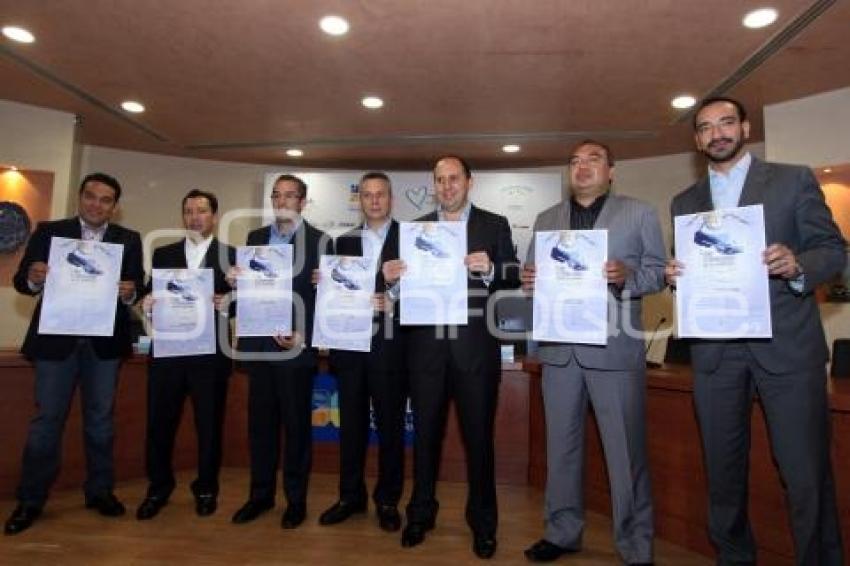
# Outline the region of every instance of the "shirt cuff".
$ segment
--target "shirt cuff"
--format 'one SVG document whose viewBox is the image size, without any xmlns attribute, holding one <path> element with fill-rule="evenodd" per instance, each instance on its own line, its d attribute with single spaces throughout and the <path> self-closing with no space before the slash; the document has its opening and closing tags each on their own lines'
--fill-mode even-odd
<svg viewBox="0 0 850 566">
<path fill-rule="evenodd" d="M 386 289 L 386 296 L 393 302 L 397 301 L 400 295 L 400 283 L 397 281 Z"/>
<path fill-rule="evenodd" d="M 42 291 L 44 286 L 44 284 L 37 285 L 33 283 L 29 280 L 27 280 L 27 284 L 30 291 L 34 293 L 38 293 Z"/>
<path fill-rule="evenodd" d="M 803 294 L 805 287 L 805 273 L 800 273 L 796 278 L 788 280 L 788 285 L 791 289 L 793 291 L 799 294 Z"/>
<path fill-rule="evenodd" d="M 487 288 L 492 284 L 495 276 L 495 266 L 491 261 L 491 266 L 487 274 L 481 274 L 471 273 L 470 278 L 482 281 Z"/>
</svg>

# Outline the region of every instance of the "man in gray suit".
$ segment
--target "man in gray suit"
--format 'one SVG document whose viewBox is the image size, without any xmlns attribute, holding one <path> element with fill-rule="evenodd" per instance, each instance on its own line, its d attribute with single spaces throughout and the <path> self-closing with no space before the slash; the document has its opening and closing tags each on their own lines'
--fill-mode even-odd
<svg viewBox="0 0 850 566">
<path fill-rule="evenodd" d="M 650 480 L 645 443 L 645 354 L 641 318 L 641 297 L 661 290 L 664 286 L 665 249 L 657 214 L 649 204 L 610 192 L 614 162 L 610 149 L 603 143 L 587 139 L 573 149 L 569 162 L 571 198 L 543 211 L 536 219 L 533 231 L 608 229 L 608 260 L 605 267 L 609 288 L 609 334 L 606 346 L 541 342 L 538 355 L 543 365 L 543 392 L 547 432 L 547 482 L 545 494 L 545 536 L 525 551 L 527 559 L 537 562 L 553 561 L 563 554 L 580 550 L 584 525 L 583 490 L 585 425 L 588 401 L 593 405 L 605 453 L 610 480 L 615 544 L 622 559 L 629 564 L 651 563 L 653 528 Z M 535 277 L 533 240 L 522 276 L 524 289 L 533 290 Z"/>
<path fill-rule="evenodd" d="M 812 171 L 805 167 L 763 162 L 750 155 L 743 147 L 751 129 L 743 106 L 736 100 L 723 97 L 703 100 L 694 116 L 696 146 L 709 159 L 708 175 L 673 199 L 671 210 L 674 216 L 745 205 L 763 204 L 767 247 L 762 258 L 768 269 L 772 328 L 772 339 L 724 340 L 695 340 L 692 345 L 695 407 L 701 430 L 709 494 L 709 530 L 720 564 L 755 564 L 756 548 L 747 514 L 751 406 L 757 392 L 766 418 L 772 450 L 786 489 L 798 564 L 825 566 L 844 563 L 830 458 L 829 425 L 825 368 L 828 352 L 814 293 L 815 287 L 843 269 L 846 259 L 844 242 Z M 672 259 L 665 270 L 670 285 L 687 267 Z"/>
</svg>

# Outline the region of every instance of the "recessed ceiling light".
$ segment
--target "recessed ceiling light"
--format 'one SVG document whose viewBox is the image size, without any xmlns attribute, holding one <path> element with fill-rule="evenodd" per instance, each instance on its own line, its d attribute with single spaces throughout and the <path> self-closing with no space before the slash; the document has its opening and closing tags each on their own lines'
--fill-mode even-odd
<svg viewBox="0 0 850 566">
<path fill-rule="evenodd" d="M 286 155 L 290 157 L 302 157 L 304 154 L 303 150 L 295 148 L 291 148 L 286 150 Z"/>
<path fill-rule="evenodd" d="M 832 171 L 832 169 L 830 168 L 824 168 L 823 171 L 823 173 L 831 173 Z"/>
<path fill-rule="evenodd" d="M 2 28 L 3 35 L 12 40 L 23 43 L 33 43 L 35 39 L 34 35 L 29 31 L 23 28 L 16 26 L 6 26 Z"/>
<path fill-rule="evenodd" d="M 775 22 L 778 16 L 777 10 L 770 8 L 762 8 L 751 11 L 744 16 L 741 23 L 746 27 L 752 29 L 757 29 L 765 27 Z"/>
<path fill-rule="evenodd" d="M 341 17 L 332 15 L 331 16 L 327 16 L 321 19 L 319 23 L 320 28 L 327 34 L 335 36 L 340 36 L 346 34 L 349 30 L 349 23 Z"/>
<path fill-rule="evenodd" d="M 8 168 L 12 171 L 15 172 L 19 171 L 18 170 L 18 167 L 13 165 Z"/>
<path fill-rule="evenodd" d="M 503 146 L 502 147 L 502 151 L 506 153 L 515 153 L 520 151 L 521 147 L 521 146 L 514 144 L 508 144 Z"/>
<path fill-rule="evenodd" d="M 121 107 L 126 111 L 132 113 L 141 113 L 145 111 L 145 107 L 140 103 L 136 101 L 129 100 L 122 102 Z"/>
<path fill-rule="evenodd" d="M 685 109 L 690 108 L 696 104 L 696 98 L 690 95 L 679 95 L 671 100 L 671 106 L 677 109 Z"/>
<path fill-rule="evenodd" d="M 364 107 L 371 109 L 378 109 L 384 106 L 384 102 L 381 98 L 373 96 L 368 96 L 363 98 L 361 102 Z"/>
</svg>

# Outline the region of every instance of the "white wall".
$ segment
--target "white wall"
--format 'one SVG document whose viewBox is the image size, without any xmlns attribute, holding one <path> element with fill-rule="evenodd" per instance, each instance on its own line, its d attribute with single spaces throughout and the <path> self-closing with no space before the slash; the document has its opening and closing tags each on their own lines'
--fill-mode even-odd
<svg viewBox="0 0 850 566">
<path fill-rule="evenodd" d="M 850 162 L 850 87 L 808 97 L 766 106 L 764 110 L 766 153 L 768 159 L 774 161 L 803 164 L 813 167 L 840 164 Z"/>
<path fill-rule="evenodd" d="M 73 167 L 75 124 L 75 117 L 71 114 L 8 101 L 0 99 L 0 164 L 19 168 L 53 172 L 54 176 L 51 211 L 51 218 L 66 216 L 69 207 L 70 184 L 76 181 L 69 178 Z M 17 348 L 22 341 L 34 307 L 33 299 L 18 294 L 8 281 L 0 287 L 0 311 L 4 312 L 3 323 L 0 327 L 0 348 Z"/>
</svg>

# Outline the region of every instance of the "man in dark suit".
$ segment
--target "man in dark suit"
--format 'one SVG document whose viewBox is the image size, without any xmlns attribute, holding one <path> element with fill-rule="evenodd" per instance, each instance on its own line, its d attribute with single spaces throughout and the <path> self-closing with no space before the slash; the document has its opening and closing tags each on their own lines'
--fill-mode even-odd
<svg viewBox="0 0 850 566">
<path fill-rule="evenodd" d="M 769 273 L 772 339 L 693 340 L 692 349 L 695 405 L 701 431 L 709 493 L 709 532 L 721 564 L 755 564 L 756 548 L 747 513 L 750 416 L 754 394 L 758 394 L 767 421 L 772 450 L 786 489 L 797 563 L 824 566 L 844 563 L 830 457 L 830 431 L 825 368 L 828 352 L 814 291 L 816 287 L 842 270 L 845 264 L 845 244 L 812 171 L 805 167 L 765 162 L 750 155 L 744 147 L 750 128 L 744 107 L 736 100 L 723 97 L 703 100 L 694 115 L 696 146 L 709 160 L 708 175 L 673 199 L 671 210 L 674 216 L 739 206 L 763 204 L 767 246 L 762 256 Z M 665 270 L 670 285 L 688 266 L 672 259 Z"/>
<path fill-rule="evenodd" d="M 240 359 L 245 358 L 249 376 L 249 403 L 248 412 L 251 465 L 251 482 L 249 499 L 232 517 L 234 523 L 250 522 L 274 506 L 276 478 L 280 452 L 281 424 L 285 430 L 283 485 L 287 505 L 280 524 L 285 529 L 297 528 L 305 519 L 308 478 L 311 464 L 312 436 L 312 394 L 313 378 L 318 368 L 316 351 L 307 344 L 311 336 L 315 301 L 315 290 L 312 279 L 321 255 L 332 253 L 332 242 L 328 235 L 311 226 L 300 214 L 306 204 L 307 186 L 299 177 L 282 174 L 275 182 L 271 195 L 271 202 L 275 215 L 275 223 L 250 232 L 246 241 L 249 246 L 293 244 L 293 331 L 289 336 L 243 337 L 238 340 Z"/>
<path fill-rule="evenodd" d="M 97 241 L 124 245 L 113 336 L 106 337 L 87 337 L 38 334 L 41 300 L 36 307 L 21 352 L 34 362 L 36 413 L 31 422 L 23 457 L 21 479 L 17 491 L 18 506 L 5 524 L 5 534 L 15 534 L 27 529 L 40 514 L 59 469 L 62 434 L 75 387 L 79 382 L 83 415 L 87 471 L 84 487 L 86 506 L 105 516 L 117 516 L 124 513 L 124 507 L 113 494 L 114 478 L 112 451 L 113 433 L 112 410 L 120 360 L 131 352 L 128 306 L 143 288 L 142 248 L 139 233 L 109 222 L 116 211 L 122 188 L 116 179 L 100 172 L 84 177 L 79 190 L 78 217 L 40 223 L 32 235 L 14 278 L 14 286 L 19 293 L 35 296 L 40 294 L 44 286 L 52 236 Z"/>
<path fill-rule="evenodd" d="M 146 460 L 149 484 L 146 497 L 137 510 L 137 518 L 141 520 L 151 519 L 166 505 L 175 485 L 172 463 L 172 453 L 185 399 L 188 395 L 192 402 L 198 449 L 198 474 L 191 487 L 196 503 L 196 513 L 200 516 L 210 515 L 216 511 L 222 451 L 222 431 L 228 379 L 232 365 L 230 358 L 223 354 L 220 330 L 227 336 L 228 328 L 227 313 L 216 308 L 216 353 L 209 355 L 194 355 L 156 358 L 156 340 L 153 345 L 153 355 L 149 361 Z M 219 308 L 223 298 L 231 289 L 225 278 L 226 271 L 235 263 L 235 249 L 219 242 L 214 234 L 218 218 L 218 201 L 213 193 L 192 189 L 182 200 L 182 217 L 187 236 L 177 242 L 154 249 L 151 268 L 158 269 L 212 269 L 216 304 Z M 152 283 L 148 283 L 142 309 L 149 315 L 153 306 Z M 229 349 L 229 342 L 225 342 L 225 349 Z"/>
<path fill-rule="evenodd" d="M 327 525 L 343 522 L 354 513 L 366 511 L 367 499 L 364 471 L 370 428 L 370 400 L 374 411 L 379 443 L 378 478 L 373 494 L 380 527 L 388 531 L 398 531 L 401 522 L 397 507 L 403 487 L 404 447 L 404 419 L 407 390 L 403 338 L 400 332 L 398 310 L 385 296 L 386 286 L 380 267 L 385 262 L 398 258 L 399 224 L 391 218 L 392 201 L 391 184 L 386 174 L 378 172 L 364 174 L 359 183 L 359 200 L 365 220 L 363 226 L 340 236 L 336 241 L 336 253 L 343 256 L 371 257 L 376 269 L 374 293 L 376 313 L 370 352 L 331 350 L 330 359 L 338 382 L 340 419 L 340 469 L 339 500 L 321 515 L 320 524 Z"/>
<path fill-rule="evenodd" d="M 653 525 L 650 480 L 645 441 L 645 356 L 641 314 L 641 297 L 664 289 L 665 249 L 657 213 L 649 204 L 611 192 L 615 161 L 608 146 L 589 139 L 574 147 L 569 160 L 570 198 L 542 212 L 535 221 L 534 231 L 607 229 L 609 258 L 604 267 L 610 290 L 608 294 L 609 326 L 606 345 L 542 342 L 537 355 L 543 364 L 543 396 L 546 413 L 547 439 L 546 525 L 544 537 L 525 551 L 527 559 L 538 562 L 552 561 L 563 554 L 580 550 L 584 526 L 584 444 L 588 402 L 593 406 L 606 457 L 611 494 L 615 546 L 625 564 L 644 564 L 652 562 Z M 535 279 L 535 241 L 531 242 L 523 275 L 524 289 L 533 290 Z"/>
<path fill-rule="evenodd" d="M 402 534 L 402 546 L 411 547 L 423 542 L 426 532 L 433 528 L 438 508 L 436 481 L 447 408 L 450 398 L 454 399 L 459 423 L 466 450 L 469 491 L 466 507 L 466 519 L 473 532 L 473 552 L 481 558 L 491 558 L 496 549 L 497 509 L 494 462 L 494 422 L 500 377 L 500 354 L 498 342 L 489 330 L 486 318 L 488 300 L 495 291 L 519 287 L 519 270 L 507 218 L 474 207 L 467 197 L 473 183 L 470 168 L 462 158 L 447 155 L 437 161 L 433 171 L 438 210 L 419 219 L 423 221 L 461 221 L 466 223 L 468 254 L 464 260 L 468 275 L 468 306 L 470 315 L 468 325 L 448 327 L 418 326 L 407 329 L 410 392 L 414 415 L 414 487 L 407 509 L 408 522 Z M 404 271 L 404 261 L 397 260 L 384 263 L 385 281 L 394 284 Z"/>
</svg>

